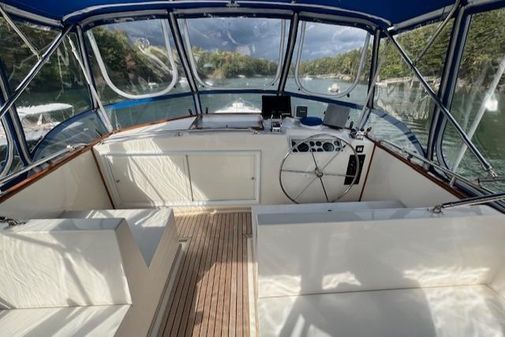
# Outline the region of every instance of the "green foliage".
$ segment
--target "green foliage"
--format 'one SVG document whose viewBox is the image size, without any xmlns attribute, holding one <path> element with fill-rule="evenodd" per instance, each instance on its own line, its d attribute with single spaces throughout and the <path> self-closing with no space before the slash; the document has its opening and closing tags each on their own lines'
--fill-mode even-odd
<svg viewBox="0 0 505 337">
<path fill-rule="evenodd" d="M 471 23 L 471 28 L 468 35 L 459 76 L 468 84 L 475 83 L 481 74 L 486 73 L 487 75 L 486 81 L 490 82 L 490 77 L 494 76 L 495 70 L 503 57 L 505 57 L 505 9 L 502 9 L 493 11 L 481 13 L 474 16 Z"/>
<path fill-rule="evenodd" d="M 360 49 L 356 49 L 339 55 L 331 57 L 325 57 L 314 60 L 303 62 L 300 65 L 300 75 L 330 75 L 343 74 L 350 75 L 355 74 L 359 64 L 361 53 Z"/>
<path fill-rule="evenodd" d="M 38 73 L 16 103 L 17 106 L 26 106 L 58 102 L 72 105 L 75 113 L 88 109 L 90 105 L 88 90 L 85 85 L 84 77 L 71 51 L 69 41 L 65 40 Z M 37 61 L 36 57 L 25 44 L 22 40 L 2 18 L 0 22 L 0 61 L 5 71 L 11 89 L 14 90 L 28 73 Z M 18 26 L 29 39 L 41 54 L 45 49 L 56 37 L 58 32 L 29 24 L 19 23 Z M 69 38 L 77 45 L 75 34 L 70 34 Z"/>
<path fill-rule="evenodd" d="M 205 78 L 219 79 L 228 78 L 235 78 L 240 75 L 248 77 L 255 77 L 274 76 L 277 70 L 277 63 L 268 60 L 256 58 L 246 55 L 241 54 L 237 52 L 225 51 L 210 52 L 195 48 L 192 53 L 197 61 L 197 68 L 201 76 Z"/>
<path fill-rule="evenodd" d="M 115 84 L 121 87 L 128 86 L 134 83 L 143 82 L 150 82 L 161 83 L 167 81 L 167 73 L 158 66 L 152 59 L 153 55 L 165 64 L 169 64 L 166 50 L 155 46 L 141 46 L 142 41 L 135 41 L 131 42 L 126 32 L 118 30 L 111 30 L 103 28 L 98 28 L 93 30 L 94 37 L 97 42 L 100 52 L 108 71 L 109 75 Z"/>
<path fill-rule="evenodd" d="M 21 39 L 3 19 L 0 19 L 0 59 L 9 79 L 11 88 L 15 88 L 34 65 L 37 60 L 30 50 Z M 41 71 L 32 82 L 31 87 L 39 87 L 47 91 L 60 89 L 62 80 L 66 83 L 71 86 L 81 81 L 79 73 L 77 78 L 73 73 L 73 69 L 68 69 L 69 62 L 73 62 L 73 58 L 67 45 L 63 44 L 44 66 Z M 25 24 L 20 24 L 20 26 L 33 45 L 39 50 L 43 50 L 56 36 L 57 32 L 50 30 L 45 30 L 38 27 Z"/>
<path fill-rule="evenodd" d="M 360 49 L 356 49 L 331 57 L 326 57 L 301 63 L 300 68 L 300 73 L 304 75 L 347 75 L 351 76 L 355 74 L 358 67 L 361 54 Z M 422 73 L 427 76 L 439 76 L 442 69 L 450 36 L 450 25 L 448 25 L 439 36 L 436 41 L 428 51 L 418 65 Z M 381 48 L 380 53 L 382 61 L 381 72 L 381 79 L 411 76 L 411 70 L 405 65 L 395 47 L 384 40 L 381 43 Z M 418 55 L 424 47 L 429 38 L 436 29 L 436 25 L 429 25 L 406 33 L 401 35 L 398 39 L 400 43 L 409 53 L 412 58 Z"/>
<path fill-rule="evenodd" d="M 167 81 L 167 73 L 152 61 L 152 55 L 168 65 L 167 55 L 164 48 L 153 46 L 139 46 L 139 41 L 130 41 L 125 31 L 96 28 L 94 34 L 111 77 L 117 85 L 122 86 L 148 82 L 162 83 Z M 505 10 L 496 10 L 476 15 L 473 19 L 466 45 L 459 78 L 470 84 L 487 68 L 496 66 L 505 53 Z M 194 48 L 193 53 L 197 62 L 197 67 L 202 77 L 215 79 L 232 78 L 241 76 L 252 77 L 275 76 L 278 64 L 269 60 L 256 58 L 231 51 L 207 51 Z M 8 73 L 12 87 L 15 87 L 37 60 L 4 20 L 0 20 L 0 58 Z M 47 91 L 58 90 L 62 85 L 62 81 L 68 88 L 82 84 L 82 78 L 67 45 L 63 44 L 35 79 L 32 85 L 40 87 Z M 300 75 L 354 76 L 358 67 L 360 56 L 360 50 L 356 49 L 338 55 L 302 62 L 300 66 Z M 424 76 L 440 77 L 444 63 L 452 27 L 452 23 L 448 24 L 417 65 Z M 394 47 L 384 39 L 381 43 L 381 53 L 382 65 L 380 79 L 394 78 L 412 76 L 412 72 L 404 63 Z M 398 40 L 413 60 L 418 56 L 437 27 L 438 23 L 408 31 L 398 36 Z M 40 49 L 49 44 L 56 35 L 55 31 L 41 29 L 27 24 L 19 25 L 33 43 Z"/>
</svg>

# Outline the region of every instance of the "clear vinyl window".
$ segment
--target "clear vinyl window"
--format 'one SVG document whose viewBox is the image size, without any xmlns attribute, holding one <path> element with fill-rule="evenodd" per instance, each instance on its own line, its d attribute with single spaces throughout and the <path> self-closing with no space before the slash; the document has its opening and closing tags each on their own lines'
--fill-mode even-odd
<svg viewBox="0 0 505 337">
<path fill-rule="evenodd" d="M 412 70 L 403 60 L 397 49 L 387 38 L 380 40 L 379 61 L 380 69 L 375 88 L 374 107 L 390 115 L 386 119 L 381 117 L 381 113 L 375 116 L 371 116 L 369 123 L 372 127 L 372 131 L 377 137 L 391 141 L 398 145 L 410 148 L 409 144 L 414 135 L 424 149 L 427 146 L 435 103 Z M 412 60 L 416 60 L 416 66 L 420 71 L 434 91 L 438 91 L 451 33 L 453 21 L 451 20 L 443 29 L 429 49 L 420 57 L 426 43 L 435 32 L 439 26 L 438 22 L 416 28 L 402 33 L 395 37 L 398 42 L 403 48 Z M 391 124 L 401 123 L 407 127 L 403 131 Z"/>
<path fill-rule="evenodd" d="M 195 77 L 200 87 L 204 89 L 216 88 L 262 88 L 275 86 L 278 82 L 280 76 L 281 64 L 284 55 L 286 40 L 286 21 L 279 19 L 240 17 L 214 17 L 208 18 L 183 19 L 179 22 L 191 63 Z"/>
<path fill-rule="evenodd" d="M 51 130 L 66 120 L 92 108 L 88 87 L 81 70 L 72 52 L 70 38 L 75 46 L 79 46 L 75 33 L 70 33 L 33 79 L 15 103 L 16 109 L 23 128 L 28 145 L 28 149 L 32 152 Z M 12 28 L 1 18 L 0 23 L 0 58 L 6 82 L 10 87 L 11 93 L 15 89 L 37 61 L 36 57 Z M 58 32 L 47 27 L 37 25 L 24 21 L 15 21 L 18 28 L 24 32 L 34 46 L 41 52 L 46 49 L 56 36 Z M 96 136 L 95 130 L 90 130 L 93 136 Z M 63 147 L 68 143 L 64 142 Z"/>
<path fill-rule="evenodd" d="M 167 19 L 151 19 L 153 20 L 131 21 L 102 25 L 87 32 L 88 40 L 94 55 L 94 65 L 98 67 L 102 77 L 115 94 L 124 98 L 135 99 L 164 95 L 170 92 L 181 80 L 181 86 L 188 81 L 179 78 L 179 74 L 176 63 L 177 57 Z"/>
<path fill-rule="evenodd" d="M 292 68 L 290 81 L 288 83 L 288 90 L 297 90 L 312 94 L 329 96 L 359 103 L 363 103 L 367 94 L 367 82 L 371 60 L 371 44 L 372 38 L 368 32 L 360 28 L 315 22 L 302 21 L 300 24 L 298 38 Z"/>
<path fill-rule="evenodd" d="M 473 15 L 465 45 L 451 108 L 451 112 L 470 138 L 492 165 L 499 176 L 505 175 L 505 152 L 503 126 L 505 122 L 505 24 L 505 8 Z M 449 167 L 458 173 L 470 179 L 484 178 L 486 175 L 473 153 L 464 146 L 460 137 L 452 125 L 447 124 L 443 137 L 443 155 Z M 498 192 L 505 191 L 505 182 L 500 180 L 483 183 L 485 187 Z"/>
</svg>

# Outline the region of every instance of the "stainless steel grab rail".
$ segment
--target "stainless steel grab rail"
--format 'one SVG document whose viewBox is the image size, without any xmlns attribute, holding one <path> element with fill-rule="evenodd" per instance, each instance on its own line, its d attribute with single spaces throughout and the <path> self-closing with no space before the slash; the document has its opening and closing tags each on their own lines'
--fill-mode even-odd
<svg viewBox="0 0 505 337">
<path fill-rule="evenodd" d="M 443 203 L 433 207 L 432 212 L 436 214 L 442 213 L 443 209 L 452 208 L 461 206 L 485 204 L 486 203 L 498 201 L 505 199 L 505 192 L 501 193 L 490 195 L 484 196 L 480 196 L 468 198 L 456 201 Z"/>
</svg>

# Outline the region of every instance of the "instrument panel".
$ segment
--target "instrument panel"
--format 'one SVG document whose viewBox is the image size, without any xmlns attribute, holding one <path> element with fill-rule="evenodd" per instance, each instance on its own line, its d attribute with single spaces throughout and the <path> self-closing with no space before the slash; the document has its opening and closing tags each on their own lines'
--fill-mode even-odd
<svg viewBox="0 0 505 337">
<path fill-rule="evenodd" d="M 307 140 L 301 139 L 291 139 L 291 146 L 292 152 L 296 153 L 315 152 L 340 152 L 345 146 L 340 141 L 332 139 L 326 139 L 322 138 L 320 139 Z"/>
</svg>

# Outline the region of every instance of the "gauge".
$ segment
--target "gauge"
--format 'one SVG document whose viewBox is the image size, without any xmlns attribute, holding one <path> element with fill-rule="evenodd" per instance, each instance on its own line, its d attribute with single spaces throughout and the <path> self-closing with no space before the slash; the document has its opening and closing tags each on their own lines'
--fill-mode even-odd
<svg viewBox="0 0 505 337">
<path fill-rule="evenodd" d="M 324 151 L 327 152 L 332 152 L 334 151 L 335 147 L 332 143 L 328 142 L 325 142 L 322 147 L 323 147 Z"/>
<path fill-rule="evenodd" d="M 309 148 L 308 144 L 304 143 L 302 143 L 298 145 L 298 151 L 301 152 L 308 152 Z"/>
</svg>

